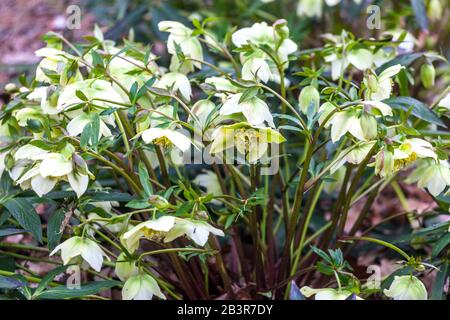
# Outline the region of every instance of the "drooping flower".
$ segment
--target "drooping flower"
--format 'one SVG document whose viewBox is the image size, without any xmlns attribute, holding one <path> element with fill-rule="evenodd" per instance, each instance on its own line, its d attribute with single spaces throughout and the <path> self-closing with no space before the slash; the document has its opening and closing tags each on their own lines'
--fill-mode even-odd
<svg viewBox="0 0 450 320">
<path fill-rule="evenodd" d="M 320 94 L 318 90 L 312 85 L 311 85 L 304 87 L 301 91 L 299 97 L 299 105 L 300 109 L 304 114 L 308 114 L 309 109 L 312 108 L 314 114 L 318 113 L 320 102 Z"/>
<path fill-rule="evenodd" d="M 212 142 L 210 150 L 210 153 L 217 155 L 222 155 L 222 152 L 228 149 L 236 147 L 237 151 L 246 158 L 250 163 L 254 163 L 261 159 L 268 149 L 268 144 L 272 143 L 279 144 L 285 141 L 285 138 L 278 132 L 270 128 L 252 126 L 247 123 L 237 123 L 232 125 L 221 126 L 214 131 L 212 135 Z M 227 153 L 225 156 L 229 156 Z"/>
<path fill-rule="evenodd" d="M 359 104 L 352 107 L 336 113 L 332 115 L 325 127 L 331 126 L 331 136 L 333 144 L 349 131 L 355 138 L 363 141 L 367 141 L 375 138 L 377 134 L 377 123 L 376 118 L 383 116 L 392 116 L 392 109 L 385 103 L 378 101 L 364 101 Z M 324 121 L 330 113 L 334 110 L 334 106 L 331 104 L 324 104 L 321 108 L 322 116 L 320 121 Z"/>
<path fill-rule="evenodd" d="M 209 170 L 203 170 L 203 173 L 197 175 L 193 182 L 198 185 L 206 189 L 206 193 L 209 194 L 213 194 L 211 195 L 217 196 L 222 194 L 222 190 L 217 176 L 213 171 Z M 215 203 L 220 203 L 219 201 L 215 200 L 212 201 Z"/>
<path fill-rule="evenodd" d="M 193 33 L 193 30 L 176 21 L 162 21 L 157 24 L 160 31 L 169 32 L 170 34 L 167 41 L 168 52 L 172 54 L 172 58 L 170 68 L 171 71 L 177 71 L 185 73 L 194 71 L 194 67 L 201 69 L 201 62 L 190 60 L 186 60 L 181 63 L 177 55 L 177 45 L 185 57 L 203 61 L 203 56 L 201 44 L 197 38 Z"/>
<path fill-rule="evenodd" d="M 335 163 L 330 169 L 330 173 L 333 174 L 346 163 L 356 164 L 360 164 L 367 156 L 375 144 L 375 141 L 371 141 L 369 142 L 362 142 L 356 145 L 351 146 L 341 152 L 338 158 L 340 160 Z"/>
<path fill-rule="evenodd" d="M 68 181 L 70 185 L 79 198 L 86 190 L 88 185 L 90 173 L 84 160 L 74 153 L 74 148 L 70 145 L 66 145 L 65 149 L 60 153 L 50 152 L 32 145 L 24 145 L 15 152 L 14 157 L 16 162 L 10 173 L 11 178 L 24 189 L 32 188 L 39 196 L 43 196 L 52 190 L 58 181 L 63 180 Z"/>
<path fill-rule="evenodd" d="M 172 129 L 168 129 L 160 128 L 154 127 L 156 128 L 151 128 L 146 130 L 142 132 L 142 138 L 145 143 L 152 143 L 163 146 L 163 147 L 167 147 L 173 144 L 174 145 L 183 152 L 187 151 L 190 147 L 192 143 L 190 139 L 181 133 L 176 131 Z"/>
<path fill-rule="evenodd" d="M 351 291 L 347 290 L 341 290 L 332 288 L 328 288 L 314 289 L 307 286 L 303 286 L 300 290 L 303 295 L 307 298 L 308 298 L 314 295 L 315 300 L 345 300 L 349 298 L 353 293 Z M 359 297 L 356 297 L 357 300 L 363 300 Z"/>
<path fill-rule="evenodd" d="M 237 113 L 242 113 L 250 124 L 256 126 L 264 126 L 264 122 L 267 122 L 271 127 L 275 127 L 272 114 L 270 112 L 268 105 L 264 101 L 259 98 L 255 96 L 241 101 L 242 93 L 238 93 L 229 96 L 229 97 L 223 105 L 220 110 L 220 114 L 225 116 Z"/>
<path fill-rule="evenodd" d="M 374 75 L 372 72 L 364 77 L 364 83 L 366 87 L 365 95 L 367 100 L 381 101 L 390 97 L 392 90 L 393 82 L 392 78 L 400 72 L 403 67 L 400 65 L 395 65 L 386 69 L 378 75 Z"/>
<path fill-rule="evenodd" d="M 173 92 L 179 91 L 185 100 L 189 101 L 192 94 L 191 86 L 188 78 L 184 74 L 177 72 L 170 72 L 163 75 L 154 85 L 154 87 L 170 90 Z"/>
<path fill-rule="evenodd" d="M 107 256 L 99 246 L 97 243 L 90 239 L 82 237 L 76 236 L 65 241 L 57 246 L 50 254 L 50 257 L 59 251 L 61 251 L 61 257 L 65 266 L 70 263 L 72 259 L 81 256 L 95 271 L 100 272 L 103 262 L 103 258 L 104 256 L 108 258 Z"/>
<path fill-rule="evenodd" d="M 384 290 L 384 293 L 386 296 L 395 300 L 427 300 L 428 296 L 427 291 L 425 286 L 417 277 L 410 275 L 404 276 L 395 276 L 394 280 L 389 288 Z"/>
<path fill-rule="evenodd" d="M 153 277 L 149 275 L 144 273 L 140 273 L 131 277 L 127 279 L 122 290 L 122 296 L 123 300 L 151 300 L 154 294 L 161 299 L 167 299 L 161 291 L 156 281 Z"/>
<path fill-rule="evenodd" d="M 121 281 L 125 281 L 131 277 L 137 275 L 138 273 L 138 269 L 135 261 L 131 261 L 127 260 L 125 253 L 122 252 L 117 258 L 117 260 L 115 263 L 115 273 L 117 276 Z"/>
<path fill-rule="evenodd" d="M 437 160 L 421 159 L 415 169 L 406 180 L 407 183 L 412 183 L 417 182 L 418 187 L 422 188 L 426 187 L 433 196 L 438 196 L 444 191 L 446 187 L 450 185 L 450 167 L 448 161 L 444 160 Z"/>
<path fill-rule="evenodd" d="M 177 218 L 174 225 L 167 234 L 164 239 L 164 242 L 170 242 L 182 236 L 186 236 L 200 246 L 204 246 L 208 240 L 210 232 L 211 233 L 217 236 L 224 236 L 223 231 L 214 227 L 210 225 L 204 221 L 198 221 L 194 220 L 182 219 Z"/>
<path fill-rule="evenodd" d="M 52 83 L 54 82 L 46 73 L 50 72 L 59 75 L 64 74 L 64 70 L 69 62 L 70 61 L 75 59 L 75 57 L 63 51 L 53 48 L 46 47 L 35 51 L 35 56 L 44 58 L 40 62 L 36 70 L 36 74 L 35 79 L 40 82 L 48 83 Z M 81 72 L 77 69 L 73 81 L 77 81 L 82 80 Z"/>
<path fill-rule="evenodd" d="M 413 163 L 420 158 L 430 158 L 435 160 L 437 159 L 437 155 L 430 143 L 422 139 L 416 138 L 410 138 L 412 139 L 407 139 L 393 146 L 393 150 L 386 148 L 381 149 L 376 156 L 375 167 L 375 174 L 385 177 L 394 173 L 404 168 Z"/>
<path fill-rule="evenodd" d="M 121 236 L 121 241 L 126 248 L 131 252 L 135 252 L 139 245 L 139 241 L 141 238 L 145 238 L 158 241 L 162 240 L 167 232 L 172 229 L 175 223 L 175 217 L 171 216 L 163 216 L 154 220 L 149 220 L 141 223 L 132 228 Z"/>
</svg>

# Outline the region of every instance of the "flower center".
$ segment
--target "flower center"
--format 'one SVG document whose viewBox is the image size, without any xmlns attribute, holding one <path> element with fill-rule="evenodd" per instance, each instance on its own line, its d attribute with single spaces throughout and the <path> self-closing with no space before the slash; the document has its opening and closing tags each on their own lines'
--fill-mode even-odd
<svg viewBox="0 0 450 320">
<path fill-rule="evenodd" d="M 408 158 L 400 159 L 395 159 L 394 162 L 394 170 L 397 171 L 407 166 L 416 160 L 417 160 L 417 154 L 414 152 L 412 152 L 409 156 Z"/>
<path fill-rule="evenodd" d="M 153 143 L 160 146 L 164 148 L 167 148 L 171 146 L 172 144 L 172 143 L 167 137 L 163 136 L 158 138 L 157 138 L 153 140 Z"/>
<path fill-rule="evenodd" d="M 154 229 L 144 228 L 143 231 L 144 234 L 147 239 L 152 240 L 157 242 L 161 242 L 164 238 L 166 234 L 165 232 L 153 230 Z"/>
</svg>

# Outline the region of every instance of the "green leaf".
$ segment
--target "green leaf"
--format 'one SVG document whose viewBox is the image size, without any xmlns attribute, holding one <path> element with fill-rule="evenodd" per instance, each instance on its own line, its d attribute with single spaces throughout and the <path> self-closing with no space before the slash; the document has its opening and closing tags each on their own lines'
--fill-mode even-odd
<svg viewBox="0 0 450 320">
<path fill-rule="evenodd" d="M 385 63 L 378 68 L 376 69 L 376 73 L 379 74 L 389 67 L 399 64 L 405 67 L 407 67 L 413 63 L 416 60 L 422 57 L 425 54 L 422 52 L 419 52 L 415 53 L 408 53 L 400 55 L 393 59 Z"/>
<path fill-rule="evenodd" d="M 120 281 L 110 280 L 103 281 L 96 281 L 81 285 L 79 289 L 70 289 L 65 286 L 60 286 L 49 289 L 42 292 L 38 297 L 41 299 L 60 299 L 77 298 L 81 297 L 95 294 L 101 291 L 109 289 L 120 284 Z"/>
<path fill-rule="evenodd" d="M 254 97 L 258 94 L 259 90 L 259 88 L 257 87 L 252 87 L 250 88 L 245 90 L 242 94 L 240 98 L 238 103 L 241 103 L 246 101 Z"/>
<path fill-rule="evenodd" d="M 57 211 L 49 218 L 47 226 L 48 249 L 51 251 L 59 244 L 62 236 L 61 229 L 61 225 L 64 220 L 65 216 L 65 214 L 63 210 L 62 209 Z"/>
<path fill-rule="evenodd" d="M 17 279 L 12 277 L 8 277 L 6 276 L 0 275 L 0 288 L 5 289 L 16 289 L 26 285 Z"/>
<path fill-rule="evenodd" d="M 5 229 L 0 229 L 0 237 L 3 237 L 11 235 L 19 234 L 28 232 L 27 230 L 12 228 L 3 228 Z"/>
<path fill-rule="evenodd" d="M 89 101 L 89 100 L 83 92 L 79 90 L 76 90 L 75 95 L 81 100 L 86 102 Z"/>
<path fill-rule="evenodd" d="M 432 252 L 432 257 L 434 257 L 438 256 L 441 251 L 450 244 L 450 232 L 448 232 L 438 240 L 433 247 Z"/>
<path fill-rule="evenodd" d="M 150 178 L 148 173 L 147 170 L 142 162 L 140 162 L 138 168 L 139 174 L 139 178 L 142 185 L 144 189 L 146 195 L 149 196 L 153 194 L 153 190 L 150 182 Z"/>
<path fill-rule="evenodd" d="M 58 275 L 62 273 L 64 273 L 68 266 L 60 266 L 50 271 L 43 277 L 38 286 L 33 294 L 34 297 L 39 296 L 40 293 L 44 291 L 49 283 Z"/>
<path fill-rule="evenodd" d="M 36 212 L 34 208 L 28 200 L 24 198 L 14 198 L 10 199 L 3 204 L 5 207 L 12 215 L 23 228 L 30 231 L 35 239 L 40 242 L 42 242 L 42 228 L 40 218 Z"/>
<path fill-rule="evenodd" d="M 393 108 L 396 109 L 407 111 L 412 107 L 412 115 L 420 119 L 440 126 L 445 127 L 445 125 L 439 117 L 432 111 L 422 102 L 411 97 L 405 97 L 399 96 L 401 97 L 396 97 L 384 100 L 383 102 L 387 104 Z"/>
<path fill-rule="evenodd" d="M 431 298 L 431 300 L 445 300 L 444 292 L 444 288 L 449 272 L 449 267 L 448 263 L 444 263 L 440 266 L 440 270 L 437 273 L 432 289 Z"/>
</svg>

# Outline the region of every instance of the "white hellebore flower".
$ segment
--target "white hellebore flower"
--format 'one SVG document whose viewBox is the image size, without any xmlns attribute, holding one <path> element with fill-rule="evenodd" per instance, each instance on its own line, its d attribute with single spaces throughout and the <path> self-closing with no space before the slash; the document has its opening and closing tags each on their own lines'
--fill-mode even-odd
<svg viewBox="0 0 450 320">
<path fill-rule="evenodd" d="M 184 26 L 182 23 L 174 21 L 160 21 L 158 25 L 159 30 L 165 32 L 169 32 L 170 34 L 167 41 L 168 52 L 172 54 L 172 58 L 170 68 L 171 71 L 179 71 L 186 73 L 194 71 L 194 67 L 201 69 L 201 63 L 197 61 L 187 60 L 180 66 L 180 62 L 177 55 L 176 48 L 178 46 L 185 57 L 203 61 L 203 56 L 201 44 L 195 35 L 193 35 L 193 30 Z"/>
<path fill-rule="evenodd" d="M 446 108 L 448 110 L 450 110 L 450 93 L 446 93 L 448 94 L 441 100 L 440 101 L 438 104 L 439 107 Z"/>
<path fill-rule="evenodd" d="M 315 17 L 320 18 L 322 17 L 323 5 L 323 0 L 299 0 L 299 2 L 297 8 L 297 15 L 301 17 L 303 16 L 310 17 Z M 336 5 L 342 1 L 340 0 L 325 0 L 326 4 L 331 7 Z M 354 0 L 355 4 L 360 4 L 362 0 Z"/>
<path fill-rule="evenodd" d="M 398 74 L 403 68 L 401 65 L 397 64 L 386 69 L 377 76 L 370 74 L 364 77 L 364 83 L 366 87 L 365 95 L 367 100 L 381 101 L 390 97 L 392 90 L 393 82 L 392 78 Z"/>
<path fill-rule="evenodd" d="M 344 135 L 348 132 L 358 139 L 364 141 L 370 140 L 376 137 L 377 133 L 377 126 L 376 117 L 393 115 L 392 110 L 388 105 L 380 101 L 363 101 L 360 105 L 338 112 L 332 115 L 325 127 L 331 126 L 331 138 L 333 143 L 337 142 Z M 331 103 L 326 103 L 321 106 L 320 110 L 322 114 L 319 120 L 320 123 L 328 117 L 335 108 Z"/>
<path fill-rule="evenodd" d="M 450 185 L 450 167 L 448 161 L 444 160 L 432 160 L 424 159 L 419 162 L 416 168 L 406 180 L 407 183 L 412 183 L 417 182 L 418 187 L 423 188 L 427 188 L 432 195 L 436 197 L 444 191 L 446 187 Z"/>
<path fill-rule="evenodd" d="M 120 105 L 113 102 L 126 103 L 122 97 L 112 86 L 110 82 L 104 80 L 94 79 L 87 79 L 89 80 L 78 81 L 64 87 L 58 99 L 57 109 L 61 111 L 84 102 L 76 95 L 77 91 L 81 91 L 87 99 L 89 99 L 94 104 L 104 109 L 115 108 L 121 107 Z M 101 101 L 106 100 L 110 101 L 112 102 Z"/>
<path fill-rule="evenodd" d="M 238 113 L 242 113 L 250 124 L 256 126 L 264 126 L 264 122 L 267 122 L 270 126 L 274 128 L 275 126 L 272 115 L 267 104 L 262 100 L 255 96 L 241 101 L 242 93 L 238 93 L 229 96 L 229 97 L 223 105 L 220 110 L 220 114 L 224 116 L 233 114 Z"/>
<path fill-rule="evenodd" d="M 375 144 L 375 141 L 371 141 L 369 142 L 362 142 L 356 145 L 351 146 L 341 152 L 340 156 L 340 160 L 336 163 L 330 168 L 330 174 L 333 174 L 346 163 L 356 164 L 360 164 L 367 156 Z"/>
<path fill-rule="evenodd" d="M 170 89 L 174 92 L 179 91 L 185 100 L 189 101 L 192 94 L 191 86 L 188 78 L 184 74 L 176 72 L 170 72 L 163 75 L 154 85 L 154 87 L 170 90 Z"/>
<path fill-rule="evenodd" d="M 242 122 L 231 125 L 222 126 L 218 128 L 213 132 L 210 153 L 218 156 L 222 156 L 223 151 L 236 147 L 238 153 L 246 157 L 249 163 L 255 163 L 265 155 L 268 149 L 268 144 L 271 143 L 279 144 L 285 141 L 285 138 L 278 132 L 270 128 L 252 126 L 247 123 Z M 224 161 L 234 162 L 234 152 L 231 152 L 233 159 L 229 159 L 230 154 L 226 152 Z"/>
<path fill-rule="evenodd" d="M 269 66 L 265 59 L 260 57 L 251 57 L 243 63 L 242 72 L 242 79 L 247 80 L 259 80 L 265 83 L 272 79 L 272 74 Z"/>
<path fill-rule="evenodd" d="M 222 195 L 222 190 L 217 176 L 213 171 L 209 170 L 204 170 L 203 173 L 197 175 L 193 182 L 198 185 L 206 189 L 206 193 L 208 194 L 212 194 L 213 196 L 217 196 Z M 211 201 L 216 204 L 220 204 L 220 201 L 216 200 Z"/>
<path fill-rule="evenodd" d="M 96 271 L 99 272 L 101 269 L 103 262 L 103 256 L 108 257 L 99 246 L 97 243 L 90 239 L 77 236 L 75 236 L 58 245 L 50 254 L 50 256 L 54 255 L 56 252 L 61 251 L 61 256 L 64 265 L 69 264 L 73 258 L 80 256 Z"/>
<path fill-rule="evenodd" d="M 134 227 L 129 230 L 121 236 L 121 241 L 126 248 L 131 252 L 134 252 L 138 248 L 140 239 L 144 238 L 156 240 L 161 240 L 168 231 L 171 230 L 175 223 L 175 217 L 171 216 L 163 216 L 154 220 L 150 220 L 140 223 Z"/>
<path fill-rule="evenodd" d="M 224 236 L 223 231 L 214 227 L 213 227 L 204 221 L 199 221 L 183 219 L 177 218 L 173 227 L 167 234 L 164 239 L 164 242 L 169 242 L 174 240 L 179 237 L 184 235 L 186 236 L 200 246 L 204 246 L 208 240 L 210 232 L 211 233 L 217 236 Z"/>
<path fill-rule="evenodd" d="M 125 281 L 131 277 L 137 274 L 138 274 L 138 269 L 136 265 L 135 261 L 127 261 L 125 253 L 122 252 L 117 258 L 117 260 L 115 264 L 115 273 L 117 276 L 121 281 Z"/>
<path fill-rule="evenodd" d="M 145 143 L 152 143 L 166 147 L 172 144 L 174 145 L 183 152 L 187 151 L 190 147 L 192 143 L 190 139 L 181 133 L 176 131 L 172 129 L 154 128 L 150 128 L 142 132 L 142 138 Z"/>
<path fill-rule="evenodd" d="M 370 68 L 373 63 L 374 57 L 371 51 L 363 48 L 357 49 L 352 49 L 344 55 L 339 55 L 335 53 L 326 56 L 325 59 L 326 62 L 331 63 L 331 75 L 333 80 L 337 80 L 344 72 L 350 64 L 359 70 L 363 71 Z"/>
<path fill-rule="evenodd" d="M 18 149 L 14 155 L 16 163 L 10 174 L 12 179 L 24 189 L 32 188 L 40 197 L 51 191 L 59 180 L 67 180 L 79 198 L 86 191 L 89 181 L 89 172 L 86 164 L 82 158 L 72 153 L 71 155 L 72 159 L 60 153 L 50 152 L 31 145 L 25 145 Z M 80 170 L 74 170 L 74 164 L 73 157 L 77 158 L 76 165 Z M 29 161 L 33 164 L 31 167 L 26 165 Z"/>
<path fill-rule="evenodd" d="M 151 276 L 147 274 L 141 273 L 143 274 L 138 274 L 131 277 L 126 281 L 122 290 L 122 296 L 123 300 L 151 300 L 154 294 L 155 295 L 160 298 L 165 300 L 166 298 L 160 289 L 155 279 Z"/>
<path fill-rule="evenodd" d="M 427 291 L 425 286 L 417 277 L 410 275 L 404 276 L 395 276 L 395 277 L 389 289 L 385 289 L 384 293 L 386 296 L 395 300 L 427 300 L 428 296 Z"/>
<path fill-rule="evenodd" d="M 40 62 L 36 70 L 36 74 L 35 79 L 40 82 L 50 83 L 53 81 L 45 74 L 44 70 L 46 70 L 60 74 L 62 73 L 65 67 L 68 60 L 72 60 L 76 58 L 75 57 L 63 51 L 53 48 L 49 48 L 45 47 L 35 51 L 35 56 L 44 58 Z M 78 69 L 75 78 L 77 80 L 81 80 L 82 78 L 81 74 Z"/>
<path fill-rule="evenodd" d="M 331 288 L 327 288 L 315 289 L 305 286 L 300 289 L 300 290 L 303 295 L 307 298 L 308 298 L 314 295 L 315 300 L 345 300 L 351 296 L 352 292 L 348 290 L 340 290 Z M 356 297 L 357 300 L 363 300 L 359 297 Z"/>
</svg>

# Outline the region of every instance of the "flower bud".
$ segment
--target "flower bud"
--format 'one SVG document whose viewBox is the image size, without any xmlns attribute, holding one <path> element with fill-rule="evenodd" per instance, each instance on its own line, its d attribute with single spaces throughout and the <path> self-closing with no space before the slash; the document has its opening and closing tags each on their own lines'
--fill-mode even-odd
<svg viewBox="0 0 450 320">
<path fill-rule="evenodd" d="M 279 19 L 273 24 L 274 30 L 274 35 L 276 40 L 281 41 L 289 37 L 289 30 L 287 26 L 287 21 L 284 19 Z"/>
<path fill-rule="evenodd" d="M 360 122 L 360 123 L 363 134 L 366 140 L 370 140 L 374 139 L 377 135 L 377 122 L 374 116 L 370 115 L 365 112 L 364 111 L 361 117 Z"/>
<path fill-rule="evenodd" d="M 367 86 L 371 92 L 376 92 L 378 89 L 378 81 L 375 75 L 371 74 L 368 74 L 366 77 Z"/>
<path fill-rule="evenodd" d="M 158 195 L 151 195 L 148 199 L 148 203 L 161 210 L 166 208 L 169 206 L 169 202 L 163 197 Z"/>
<path fill-rule="evenodd" d="M 12 92 L 17 90 L 17 88 L 16 84 L 12 83 L 7 83 L 9 84 L 6 84 L 4 88 L 6 92 Z"/>
<path fill-rule="evenodd" d="M 320 95 L 318 91 L 314 86 L 310 85 L 304 88 L 303 88 L 299 96 L 299 105 L 300 109 L 304 114 L 308 114 L 310 109 L 311 107 L 315 115 L 318 111 L 320 103 Z"/>
<path fill-rule="evenodd" d="M 427 300 L 428 296 L 427 291 L 423 283 L 417 278 L 411 275 L 404 276 L 396 276 L 389 289 L 384 289 L 384 294 L 388 297 L 392 298 L 395 300 Z"/>
<path fill-rule="evenodd" d="M 435 80 L 435 69 L 433 65 L 428 63 L 422 65 L 420 72 L 422 83 L 425 88 L 428 89 L 434 86 Z"/>
</svg>

